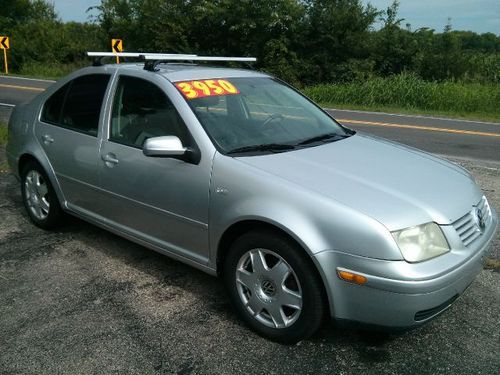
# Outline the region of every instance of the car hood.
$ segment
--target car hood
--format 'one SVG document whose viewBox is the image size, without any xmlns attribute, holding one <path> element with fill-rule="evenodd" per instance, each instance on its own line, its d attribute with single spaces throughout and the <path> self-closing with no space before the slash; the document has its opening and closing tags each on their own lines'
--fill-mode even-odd
<svg viewBox="0 0 500 375">
<path fill-rule="evenodd" d="M 313 147 L 276 154 L 236 158 L 242 162 L 298 185 L 302 188 L 314 191 L 370 216 L 380 222 L 392 231 L 432 221 L 442 225 L 450 224 L 471 210 L 473 205 L 480 200 L 482 193 L 468 173 L 460 167 L 444 160 L 406 146 L 365 135 L 357 134 L 346 139 Z"/>
</svg>

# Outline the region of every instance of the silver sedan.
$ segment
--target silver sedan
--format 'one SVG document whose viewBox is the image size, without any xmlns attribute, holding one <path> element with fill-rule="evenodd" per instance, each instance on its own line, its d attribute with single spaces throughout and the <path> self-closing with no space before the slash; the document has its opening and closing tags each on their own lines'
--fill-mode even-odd
<svg viewBox="0 0 500 375">
<path fill-rule="evenodd" d="M 490 247 L 497 225 L 497 215 L 467 170 L 442 159 L 402 145 L 346 129 L 303 95 L 271 76 L 254 71 L 159 62 L 143 64 L 102 65 L 82 69 L 61 80 L 26 105 L 17 107 L 10 118 L 7 151 L 9 165 L 21 182 L 22 196 L 30 219 L 40 228 L 51 229 L 63 223 L 65 214 L 74 215 L 211 274 L 222 277 L 236 311 L 249 326 L 264 337 L 291 344 L 312 335 L 327 315 L 339 321 L 397 328 L 417 327 L 442 313 L 474 280 Z"/>
</svg>

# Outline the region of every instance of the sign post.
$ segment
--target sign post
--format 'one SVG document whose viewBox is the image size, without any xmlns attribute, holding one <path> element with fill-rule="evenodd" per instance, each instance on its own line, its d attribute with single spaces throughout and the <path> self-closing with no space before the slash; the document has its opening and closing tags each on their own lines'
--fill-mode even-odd
<svg viewBox="0 0 500 375">
<path fill-rule="evenodd" d="M 122 39 L 113 39 L 111 40 L 112 52 L 114 53 L 118 53 L 123 51 L 123 43 Z M 118 64 L 120 63 L 119 56 L 116 56 L 116 63 Z"/>
<path fill-rule="evenodd" d="M 0 36 L 0 49 L 3 49 L 4 58 L 4 62 L 5 74 L 8 74 L 8 65 L 7 54 L 7 50 L 10 49 L 10 44 L 9 37 L 7 36 Z"/>
</svg>

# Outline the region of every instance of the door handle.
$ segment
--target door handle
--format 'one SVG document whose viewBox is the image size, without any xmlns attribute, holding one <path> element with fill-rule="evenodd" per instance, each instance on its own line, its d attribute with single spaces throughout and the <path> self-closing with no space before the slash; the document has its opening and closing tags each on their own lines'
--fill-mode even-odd
<svg viewBox="0 0 500 375">
<path fill-rule="evenodd" d="M 44 144 L 48 145 L 54 142 L 54 138 L 48 134 L 46 134 L 42 136 L 42 140 Z"/>
<path fill-rule="evenodd" d="M 102 159 L 108 167 L 111 167 L 118 164 L 119 162 L 119 161 L 113 153 L 109 153 L 101 156 Z"/>
</svg>

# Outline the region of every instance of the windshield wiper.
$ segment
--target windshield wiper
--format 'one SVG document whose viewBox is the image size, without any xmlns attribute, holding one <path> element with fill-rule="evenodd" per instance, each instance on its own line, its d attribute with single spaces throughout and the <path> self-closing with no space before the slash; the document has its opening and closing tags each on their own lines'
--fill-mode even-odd
<svg viewBox="0 0 500 375">
<path fill-rule="evenodd" d="M 295 149 L 295 145 L 284 144 L 272 143 L 270 144 L 265 144 L 245 146 L 233 149 L 227 152 L 227 154 L 243 153 L 247 152 L 262 151 L 270 151 L 270 152 L 291 150 Z"/>
<path fill-rule="evenodd" d="M 345 135 L 334 133 L 329 133 L 325 134 L 306 139 L 298 143 L 297 142 L 297 146 L 309 144 L 322 141 L 326 141 L 343 139 L 348 137 L 351 135 Z"/>
</svg>

